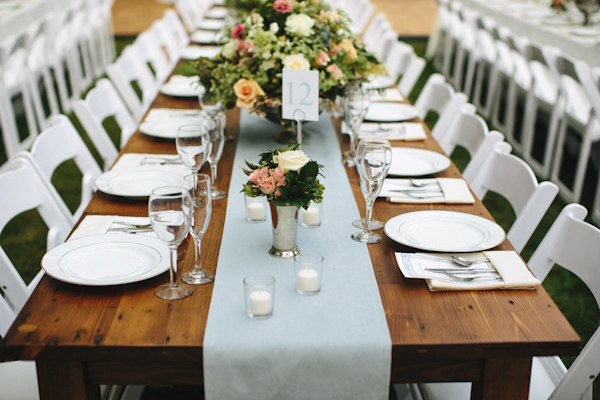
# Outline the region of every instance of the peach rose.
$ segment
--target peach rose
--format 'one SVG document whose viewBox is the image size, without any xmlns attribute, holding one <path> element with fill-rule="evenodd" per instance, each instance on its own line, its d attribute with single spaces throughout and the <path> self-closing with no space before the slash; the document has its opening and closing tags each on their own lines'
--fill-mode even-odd
<svg viewBox="0 0 600 400">
<path fill-rule="evenodd" d="M 233 88 L 236 95 L 237 99 L 236 105 L 241 108 L 248 108 L 252 107 L 255 102 L 257 97 L 265 94 L 261 87 L 260 87 L 256 81 L 241 78 L 235 83 Z"/>
<path fill-rule="evenodd" d="M 331 60 L 327 53 L 323 51 L 316 55 L 315 62 L 319 65 L 323 66 L 325 65 Z"/>
<path fill-rule="evenodd" d="M 262 193 L 266 194 L 270 194 L 274 192 L 275 192 L 276 188 L 274 179 L 271 175 L 265 179 L 262 180 L 260 184 L 260 189 Z"/>
<path fill-rule="evenodd" d="M 335 64 L 330 64 L 326 69 L 327 73 L 328 71 L 334 79 L 339 79 L 343 77 L 343 73 L 339 67 Z"/>
<path fill-rule="evenodd" d="M 353 43 L 350 39 L 344 39 L 337 45 L 348 54 L 348 59 L 353 60 L 354 60 L 358 57 L 356 48 L 355 47 Z"/>
</svg>

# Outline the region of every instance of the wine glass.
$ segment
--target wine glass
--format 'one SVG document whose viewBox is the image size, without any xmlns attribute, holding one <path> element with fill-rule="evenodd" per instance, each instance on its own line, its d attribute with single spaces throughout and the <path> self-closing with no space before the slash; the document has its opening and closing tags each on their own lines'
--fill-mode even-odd
<svg viewBox="0 0 600 400">
<path fill-rule="evenodd" d="M 350 137 L 350 150 L 343 162 L 343 165 L 351 167 L 355 166 L 356 146 L 360 127 L 367 113 L 370 103 L 370 99 L 368 91 L 361 86 L 352 86 L 346 91 L 344 99 L 344 117 Z"/>
<path fill-rule="evenodd" d="M 600 2 L 597 0 L 575 0 L 575 4 L 578 9 L 584 14 L 584 19 L 583 26 L 590 26 L 590 15 L 595 12 L 599 10 L 600 6 Z"/>
<path fill-rule="evenodd" d="M 211 150 L 208 159 L 211 168 L 212 188 L 212 200 L 218 200 L 223 199 L 227 197 L 227 192 L 221 191 L 217 188 L 217 165 L 221 157 L 225 141 L 222 120 L 223 122 L 222 114 L 220 113 L 214 116 L 207 114 L 203 116 L 204 125 L 207 129 L 211 143 Z"/>
<path fill-rule="evenodd" d="M 193 270 L 182 274 L 181 281 L 191 284 L 204 284 L 214 281 L 214 274 L 202 268 L 201 257 L 201 240 L 208 227 L 210 221 L 212 209 L 212 199 L 211 180 L 209 176 L 205 174 L 195 174 L 184 176 L 184 182 L 186 187 L 190 192 L 192 200 L 193 212 L 190 233 L 194 240 L 195 248 L 195 262 Z"/>
<path fill-rule="evenodd" d="M 391 148 L 384 145 L 366 142 L 362 147 L 360 153 L 357 157 L 357 163 L 360 164 L 359 170 L 361 177 L 361 189 L 365 198 L 366 208 L 366 222 L 361 232 L 356 233 L 351 236 L 354 240 L 365 243 L 378 243 L 383 239 L 380 235 L 372 233 L 370 226 L 373 204 L 380 191 L 388 171 L 391 164 L 392 155 Z"/>
<path fill-rule="evenodd" d="M 187 124 L 179 127 L 176 138 L 176 143 L 177 151 L 184 165 L 186 165 L 192 172 L 197 173 L 207 160 L 211 151 L 211 143 L 209 134 L 207 129 L 205 126 L 197 124 Z"/>
<path fill-rule="evenodd" d="M 212 99 L 212 92 L 206 92 L 200 93 L 198 97 L 201 108 L 206 114 L 212 117 L 220 116 L 222 120 L 222 128 L 225 135 L 226 121 L 226 114 L 222 102 L 218 101 Z M 227 141 L 232 141 L 234 138 L 231 136 L 224 135 Z"/>
<path fill-rule="evenodd" d="M 391 150 L 391 146 L 388 140 L 384 139 L 372 138 L 365 138 L 359 141 L 357 148 L 357 160 L 360 153 L 361 155 L 362 148 L 366 143 L 377 144 L 387 147 Z M 377 220 L 371 219 L 369 228 L 372 230 L 376 230 L 384 228 L 384 222 Z M 363 228 L 366 222 L 366 218 L 362 218 L 357 220 L 353 221 L 353 225 L 357 228 Z M 360 167 L 361 163 L 357 162 L 356 166 L 359 177 L 359 180 L 361 188 L 365 184 L 361 174 Z M 363 190 L 364 194 L 364 189 L 360 189 Z"/>
<path fill-rule="evenodd" d="M 169 300 L 180 299 L 189 296 L 193 291 L 192 287 L 184 283 L 177 283 L 177 249 L 179 245 L 185 238 L 189 231 L 192 214 L 192 200 L 189 192 L 186 188 L 177 186 L 167 186 L 154 189 L 149 198 L 148 207 L 149 217 L 154 231 L 159 238 L 166 243 L 170 250 L 171 255 L 170 276 L 170 280 L 168 284 L 164 284 L 155 289 L 155 293 L 158 297 Z"/>
</svg>

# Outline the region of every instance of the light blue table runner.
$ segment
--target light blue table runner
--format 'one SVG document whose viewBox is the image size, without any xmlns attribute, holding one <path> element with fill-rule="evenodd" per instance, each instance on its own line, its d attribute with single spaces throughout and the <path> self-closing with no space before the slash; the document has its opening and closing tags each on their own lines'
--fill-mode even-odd
<svg viewBox="0 0 600 400">
<path fill-rule="evenodd" d="M 325 113 L 318 122 L 305 124 L 303 149 L 309 157 L 324 165 L 322 182 L 325 186 L 322 227 L 315 229 L 298 228 L 298 245 L 301 251 L 320 253 L 324 258 L 322 293 L 315 296 L 301 296 L 295 293 L 293 260 L 275 259 L 268 255 L 272 242 L 270 215 L 266 223 L 254 224 L 246 222 L 243 195 L 240 191 L 247 178 L 241 169 L 245 160 L 256 164 L 260 153 L 284 147 L 274 141 L 273 136 L 278 127 L 270 122 L 242 111 L 239 140 L 230 184 L 226 217 L 218 264 L 203 346 L 204 381 L 207 400 L 240 399 L 388 399 L 391 362 L 391 341 L 367 245 L 353 241 L 349 236 L 358 230 L 351 225 L 359 214 L 341 159 L 340 147 L 329 116 Z M 243 277 L 254 274 L 267 274 L 276 277 L 273 316 L 266 320 L 252 320 L 245 315 Z"/>
</svg>

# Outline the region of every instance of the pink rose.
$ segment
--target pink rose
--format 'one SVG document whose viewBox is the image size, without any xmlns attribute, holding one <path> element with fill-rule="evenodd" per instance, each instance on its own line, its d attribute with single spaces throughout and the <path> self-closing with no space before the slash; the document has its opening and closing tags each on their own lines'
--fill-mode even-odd
<svg viewBox="0 0 600 400">
<path fill-rule="evenodd" d="M 277 167 L 273 172 L 273 174 L 272 174 L 274 178 L 278 183 L 278 186 L 280 186 L 279 183 L 282 182 L 284 182 L 281 184 L 285 184 L 285 180 L 284 172 L 281 168 Z"/>
<path fill-rule="evenodd" d="M 327 53 L 323 51 L 316 55 L 315 62 L 319 65 L 323 66 L 325 65 L 331 60 Z"/>
<path fill-rule="evenodd" d="M 276 188 L 274 180 L 272 176 L 269 176 L 261 181 L 260 185 L 260 189 L 262 193 L 266 194 L 270 194 L 274 192 Z"/>
<path fill-rule="evenodd" d="M 280 189 L 275 189 L 274 193 L 274 197 L 279 197 L 281 194 L 282 193 L 278 190 Z"/>
<path fill-rule="evenodd" d="M 286 0 L 275 0 L 273 5 L 273 9 L 278 12 L 283 13 L 288 13 L 292 12 L 293 8 L 293 6 L 290 1 Z"/>
<path fill-rule="evenodd" d="M 238 38 L 237 40 L 238 46 L 237 44 L 237 49 L 240 53 L 249 54 L 251 53 L 252 48 L 252 44 L 249 42 Z"/>
<path fill-rule="evenodd" d="M 331 48 L 331 53 L 332 55 L 336 55 L 341 51 L 341 47 L 337 45 L 333 44 Z"/>
<path fill-rule="evenodd" d="M 238 24 L 239 25 L 235 25 L 231 30 L 231 36 L 234 38 L 239 38 L 244 31 L 245 30 L 245 26 Z"/>
<path fill-rule="evenodd" d="M 334 79 L 339 79 L 343 77 L 343 74 L 339 67 L 335 64 L 330 64 L 326 69 L 327 73 L 328 71 Z"/>
<path fill-rule="evenodd" d="M 263 178 L 264 177 L 268 175 L 268 169 L 267 167 L 263 167 L 263 168 L 255 170 L 250 174 L 248 180 L 256 186 L 254 187 L 259 187 L 261 182 Z"/>
</svg>

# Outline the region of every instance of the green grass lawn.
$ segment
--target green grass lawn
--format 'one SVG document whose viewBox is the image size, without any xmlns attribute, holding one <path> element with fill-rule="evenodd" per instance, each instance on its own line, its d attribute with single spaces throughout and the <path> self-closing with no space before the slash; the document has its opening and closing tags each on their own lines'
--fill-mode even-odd
<svg viewBox="0 0 600 400">
<path fill-rule="evenodd" d="M 545 280 L 543 285 L 577 332 L 581 335 L 583 345 L 588 340 L 600 323 L 600 311 L 594 298 L 585 285 L 574 275 L 556 265 Z M 37 211 L 30 211 L 20 215 L 9 223 L 0 235 L 0 244 L 27 282 L 32 279 L 40 268 L 40 261 L 45 251 L 45 238 L 47 230 Z M 53 178 L 53 182 L 64 197 L 70 209 L 74 211 L 79 203 L 80 183 L 81 176 L 72 162 L 68 162 L 61 166 Z M 505 199 L 493 193 L 486 196 L 483 201 L 499 224 L 507 231 L 514 219 L 514 213 Z M 528 260 L 565 203 L 557 198 L 522 253 L 523 259 Z M 434 71 L 429 63 L 424 73 L 409 98 L 413 103 L 427 78 Z M 461 169 L 468 161 L 468 155 L 459 150 L 450 156 Z M 426 40 L 412 40 L 408 43 L 413 45 L 418 54 L 425 54 Z M 132 38 L 117 39 L 118 51 L 127 44 L 132 42 Z M 600 399 L 600 384 L 596 379 L 594 399 Z M 569 366 L 573 358 L 565 358 L 565 363 Z M 2 161 L 3 150 L 0 146 L 0 161 Z M 77 122 L 71 114 L 72 119 Z"/>
</svg>

